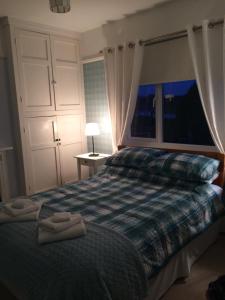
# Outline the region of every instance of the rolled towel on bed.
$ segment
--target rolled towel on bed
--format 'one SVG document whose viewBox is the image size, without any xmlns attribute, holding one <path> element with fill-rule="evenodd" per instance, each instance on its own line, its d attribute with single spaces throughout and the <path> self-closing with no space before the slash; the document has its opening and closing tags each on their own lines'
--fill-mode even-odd
<svg viewBox="0 0 225 300">
<path fill-rule="evenodd" d="M 54 215 L 50 217 L 39 221 L 39 227 L 44 230 L 50 232 L 60 232 L 65 230 L 81 222 L 82 220 L 82 216 L 79 214 L 64 213 L 62 212 L 63 213 L 58 213 L 52 214 Z M 68 221 L 60 221 L 59 223 L 59 220 L 64 220 L 66 219 Z"/>
<path fill-rule="evenodd" d="M 71 217 L 71 213 L 69 212 L 57 212 L 59 213 L 54 213 L 52 217 L 51 218 L 52 222 L 57 223 L 65 222 L 70 221 Z"/>
<path fill-rule="evenodd" d="M 42 204 L 44 203 L 40 202 L 37 202 L 39 203 L 35 203 L 35 206 L 38 208 L 34 211 L 33 209 L 33 211 L 22 214 L 16 215 L 18 216 L 13 216 L 6 211 L 5 208 L 6 207 L 1 207 L 0 210 L 0 224 L 5 223 L 19 222 L 34 221 L 38 220 L 38 219 Z"/>
<path fill-rule="evenodd" d="M 14 217 L 21 216 L 26 214 L 31 213 L 38 211 L 40 207 L 36 203 L 29 199 L 24 198 L 20 198 L 13 201 L 14 202 L 6 203 L 4 204 L 3 209 L 7 214 L 12 216 Z"/>
<path fill-rule="evenodd" d="M 47 231 L 40 227 L 39 226 L 38 233 L 38 240 L 39 244 L 51 243 L 52 242 L 65 240 L 72 239 L 82 236 L 86 234 L 86 226 L 82 219 L 82 221 L 75 225 L 65 230 L 58 232 L 51 232 Z"/>
</svg>

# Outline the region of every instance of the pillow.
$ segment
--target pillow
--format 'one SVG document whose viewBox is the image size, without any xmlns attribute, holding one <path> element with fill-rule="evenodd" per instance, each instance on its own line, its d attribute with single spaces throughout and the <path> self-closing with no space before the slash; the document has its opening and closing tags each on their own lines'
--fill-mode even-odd
<svg viewBox="0 0 225 300">
<path fill-rule="evenodd" d="M 204 182 L 208 182 L 215 178 L 215 177 L 218 172 L 218 168 L 220 163 L 218 160 L 201 155 L 190 154 L 186 153 L 168 153 L 159 157 L 153 161 L 148 164 L 147 168 L 149 172 L 154 172 L 161 175 L 169 177 L 177 178 L 187 180 Z"/>
<path fill-rule="evenodd" d="M 108 158 L 105 164 L 111 166 L 120 166 L 139 169 L 145 169 L 147 164 L 156 158 L 165 153 L 165 151 L 158 149 L 149 148 L 133 147 L 126 147 Z"/>
</svg>

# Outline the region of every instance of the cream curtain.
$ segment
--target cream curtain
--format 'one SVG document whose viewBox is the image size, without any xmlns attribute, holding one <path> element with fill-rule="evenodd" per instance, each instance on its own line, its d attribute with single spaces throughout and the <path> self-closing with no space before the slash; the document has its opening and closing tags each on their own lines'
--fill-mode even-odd
<svg viewBox="0 0 225 300">
<path fill-rule="evenodd" d="M 109 108 L 111 120 L 113 147 L 114 153 L 117 149 L 117 146 L 124 143 L 127 135 L 129 134 L 130 126 L 135 108 L 142 64 L 143 56 L 143 47 L 138 43 L 129 43 L 113 48 L 108 48 L 104 49 L 105 66 L 106 74 L 107 89 Z"/>
<path fill-rule="evenodd" d="M 221 153 L 225 153 L 225 113 L 224 82 L 225 78 L 224 73 L 224 59 L 225 55 L 224 50 L 224 26 L 210 26 L 209 21 L 204 21 L 202 25 L 202 32 L 195 32 L 192 27 L 188 27 L 188 38 L 194 69 L 202 104 L 213 140 L 218 149 Z"/>
</svg>

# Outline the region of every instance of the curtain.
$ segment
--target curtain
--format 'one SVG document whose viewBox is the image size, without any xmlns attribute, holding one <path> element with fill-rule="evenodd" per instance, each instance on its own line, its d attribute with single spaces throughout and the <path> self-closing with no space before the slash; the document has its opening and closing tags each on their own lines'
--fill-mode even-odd
<svg viewBox="0 0 225 300">
<path fill-rule="evenodd" d="M 202 25 L 202 31 L 194 31 L 192 26 L 188 28 L 188 38 L 194 69 L 202 104 L 212 137 L 216 146 L 221 153 L 225 153 L 225 113 L 224 82 L 225 78 L 224 73 L 224 26 L 212 26 L 209 21 L 204 21 Z"/>
<path fill-rule="evenodd" d="M 130 126 L 135 108 L 137 96 L 143 57 L 143 46 L 138 43 L 129 43 L 113 48 L 108 48 L 104 49 L 105 66 L 108 100 L 112 131 L 113 151 L 117 151 L 117 146 L 124 143 L 126 138 L 130 131 Z"/>
</svg>

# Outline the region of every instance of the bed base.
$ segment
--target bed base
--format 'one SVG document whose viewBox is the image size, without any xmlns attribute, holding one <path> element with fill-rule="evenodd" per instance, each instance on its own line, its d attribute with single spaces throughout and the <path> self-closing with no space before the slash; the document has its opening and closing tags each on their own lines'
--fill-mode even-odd
<svg viewBox="0 0 225 300">
<path fill-rule="evenodd" d="M 157 300 L 161 298 L 177 279 L 188 277 L 191 271 L 191 267 L 198 259 L 208 248 L 211 245 L 216 241 L 220 232 L 224 231 L 225 217 L 223 217 L 215 223 L 210 226 L 205 232 L 197 237 L 188 244 L 178 252 L 162 270 L 154 277 L 148 282 L 148 295 L 144 300 Z"/>
</svg>

